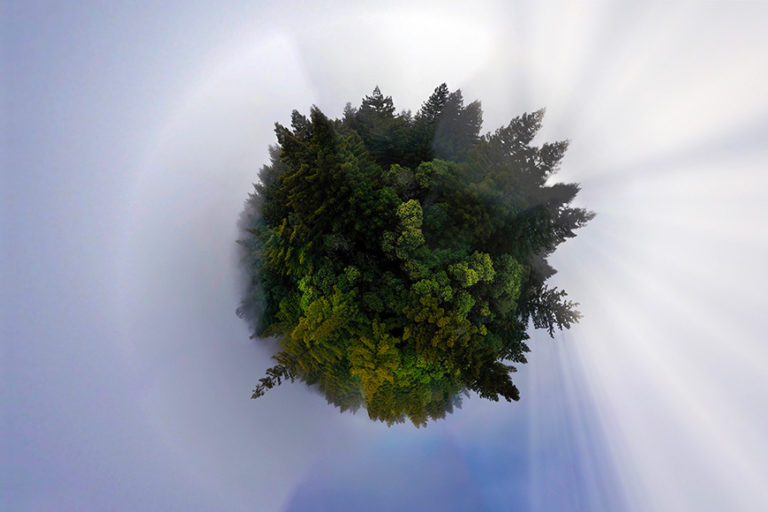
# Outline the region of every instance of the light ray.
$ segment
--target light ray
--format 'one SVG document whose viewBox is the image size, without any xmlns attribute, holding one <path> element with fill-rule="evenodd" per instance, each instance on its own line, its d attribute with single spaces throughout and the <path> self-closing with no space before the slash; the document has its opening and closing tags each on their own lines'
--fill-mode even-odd
<svg viewBox="0 0 768 512">
<path fill-rule="evenodd" d="M 657 4 L 629 12 L 603 4 L 586 12 L 575 6 L 522 4 L 489 6 L 494 16 L 507 15 L 512 32 L 486 14 L 462 19 L 460 10 L 450 8 L 438 15 L 413 8 L 407 16 L 368 17 L 367 11 L 353 12 L 287 37 L 288 45 L 300 54 L 295 77 L 304 86 L 293 93 L 308 107 L 314 100 L 331 113 L 378 82 L 378 76 L 396 77 L 382 87 L 395 97 L 398 107 L 413 108 L 439 82 L 448 81 L 484 99 L 487 126 L 497 126 L 523 110 L 549 106 L 542 139 L 568 137 L 574 141 L 560 179 L 582 182 L 581 201 L 599 213 L 593 225 L 555 255 L 555 267 L 563 269 L 556 280 L 581 304 L 585 317 L 550 365 L 528 367 L 531 396 L 519 408 L 520 417 L 468 403 L 448 427 L 461 451 L 483 451 L 482 443 L 457 440 L 461 433 L 473 431 L 498 439 L 505 428 L 520 428 L 524 412 L 526 453 L 508 451 L 527 463 L 530 510 L 549 504 L 544 494 L 554 465 L 546 444 L 556 442 L 565 451 L 562 478 L 585 483 L 584 496 L 573 498 L 587 510 L 610 509 L 618 503 L 636 510 L 731 506 L 747 508 L 768 498 L 760 486 L 766 448 L 761 433 L 766 419 L 749 408 L 762 405 L 766 354 L 758 328 L 726 324 L 764 310 L 761 288 L 768 280 L 764 273 L 748 274 L 765 256 L 765 225 L 742 220 L 765 217 L 764 145 L 757 133 L 764 132 L 767 106 L 758 91 L 766 81 L 765 66 L 750 66 L 763 58 L 764 35 L 748 20 L 743 38 L 731 42 L 732 28 L 717 27 L 717 10 L 700 13 L 697 6 Z M 216 97 L 229 94 L 242 100 L 250 86 L 279 89 L 281 68 L 264 80 L 242 70 L 267 58 L 251 49 L 218 65 L 213 58 L 200 84 L 184 101 L 156 149 L 162 163 L 154 171 L 195 168 L 196 155 L 173 155 L 181 147 L 221 144 L 229 135 L 188 131 L 189 120 L 216 118 Z M 159 431 L 195 481 L 205 479 L 204 463 L 215 456 L 203 451 L 184 455 L 181 446 L 203 440 L 203 431 L 186 431 L 181 441 L 172 439 L 180 418 L 190 418 L 189 410 L 167 407 L 182 391 L 163 381 L 168 389 L 147 406 Z M 197 204 L 178 205 L 177 214 L 230 201 L 240 184 L 253 179 L 241 170 L 251 151 L 235 158 L 240 174 L 218 198 L 203 194 Z M 221 231 L 223 219 L 210 210 L 183 227 L 185 236 L 200 246 L 211 242 L 207 234 Z M 362 413 L 338 422 L 368 443 L 379 434 Z M 193 363 L 208 351 L 189 352 L 187 362 L 171 349 L 159 360 L 183 363 L 179 374 L 204 371 Z M 485 488 L 477 478 L 478 493 L 495 503 L 515 482 L 502 479 Z M 152 280 L 164 274 L 145 261 L 128 274 Z M 623 486 L 612 494 L 600 480 L 612 469 Z M 697 45 L 715 57 L 715 64 L 685 57 Z M 286 504 L 302 478 L 284 474 L 288 486 L 281 489 Z M 206 187 L 218 170 L 207 170 L 184 194 Z M 739 269 L 712 273 L 732 251 Z M 211 290 L 225 277 L 208 269 L 201 276 Z M 444 59 L 430 60 L 432 46 L 444 43 L 450 52 Z M 551 407 L 567 409 L 566 423 L 557 429 Z M 737 295 L 744 303 L 741 312 L 729 311 L 723 302 Z M 158 213 L 149 209 L 134 220 L 149 226 Z M 731 61 L 719 45 L 743 52 L 741 62 Z M 231 156 L 224 149 L 203 162 L 209 166 Z M 137 187 L 139 193 L 159 184 L 151 175 Z M 233 483 L 212 482 L 212 492 L 225 492 Z M 368 51 L 349 60 L 353 43 Z M 309 479 L 306 468 L 294 458 L 291 466 Z M 417 29 L 434 17 L 435 24 L 420 34 Z M 728 90 L 734 98 L 713 108 Z M 146 198 L 139 199 L 136 208 L 150 208 Z M 199 303 L 184 311 L 202 314 Z M 723 69 L 723 77 L 715 76 L 712 65 Z M 391 33 L 400 31 L 404 37 L 392 41 Z"/>
</svg>

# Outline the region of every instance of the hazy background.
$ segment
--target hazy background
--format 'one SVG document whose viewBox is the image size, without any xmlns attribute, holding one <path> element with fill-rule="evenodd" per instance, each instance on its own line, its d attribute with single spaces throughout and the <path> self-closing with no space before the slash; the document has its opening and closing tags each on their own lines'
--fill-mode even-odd
<svg viewBox="0 0 768 512">
<path fill-rule="evenodd" d="M 763 322 L 768 308 L 768 30 L 768 5 L 762 2 L 588 3 L 553 2 L 441 3 L 319 2 L 18 2 L 2 2 L 0 252 L 2 329 L 1 502 L 7 510 L 412 510 L 757 511 L 768 509 L 768 350 Z M 343 415 L 301 384 L 285 385 L 254 402 L 248 396 L 270 361 L 267 349 L 249 340 L 246 327 L 234 314 L 238 299 L 234 247 L 237 217 L 266 156 L 274 121 L 287 122 L 292 108 L 307 112 L 313 103 L 333 117 L 379 85 L 399 109 L 416 110 L 441 81 L 483 103 L 487 131 L 526 111 L 547 107 L 540 140 L 572 139 L 559 179 L 582 183 L 578 204 L 598 212 L 598 217 L 554 255 L 555 282 L 581 303 L 582 322 L 553 342 L 539 332 L 532 343 L 531 362 L 516 375 L 523 400 L 509 405 L 471 399 L 448 419 L 423 429 L 371 423 L 364 412 Z"/>
</svg>

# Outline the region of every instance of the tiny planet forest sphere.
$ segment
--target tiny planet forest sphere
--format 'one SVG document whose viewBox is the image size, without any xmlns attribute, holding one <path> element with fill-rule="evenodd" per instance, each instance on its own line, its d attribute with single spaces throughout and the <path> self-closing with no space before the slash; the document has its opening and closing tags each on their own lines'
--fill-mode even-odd
<svg viewBox="0 0 768 512">
<path fill-rule="evenodd" d="M 593 212 L 569 206 L 579 190 L 578 184 L 552 181 L 569 144 L 563 141 L 531 145 L 543 119 L 544 110 L 523 114 L 492 133 L 481 135 L 482 111 L 478 101 L 465 105 L 460 89 L 452 92 L 442 83 L 413 116 L 408 110 L 397 114 L 392 100 L 376 88 L 357 109 L 347 104 L 341 119 L 330 119 L 314 106 L 307 117 L 294 110 L 289 128 L 276 123 L 277 145 L 270 147 L 271 162 L 263 167 L 241 215 L 239 244 L 246 283 L 238 314 L 248 322 L 255 338 L 273 338 L 278 344 L 275 362 L 253 391 L 254 399 L 284 381 L 298 379 L 320 390 L 329 402 L 344 411 L 365 408 L 370 418 L 392 424 L 411 420 L 417 427 L 452 412 L 470 390 L 491 401 L 520 399 L 510 375 L 526 358 L 529 325 L 549 331 L 570 327 L 581 316 L 564 292 L 545 283 L 555 272 L 546 259 L 563 242 L 595 216 Z"/>
</svg>

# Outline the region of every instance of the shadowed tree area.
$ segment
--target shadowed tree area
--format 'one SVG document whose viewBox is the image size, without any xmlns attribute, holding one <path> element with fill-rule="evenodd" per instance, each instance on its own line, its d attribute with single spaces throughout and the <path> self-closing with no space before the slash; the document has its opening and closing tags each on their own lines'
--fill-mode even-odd
<svg viewBox="0 0 768 512">
<path fill-rule="evenodd" d="M 262 168 L 254 192 L 249 196 L 240 222 L 242 255 L 248 283 L 237 314 L 248 321 L 256 337 L 274 337 L 280 342 L 275 362 L 253 391 L 253 399 L 286 380 L 301 380 L 317 388 L 342 411 L 365 407 L 370 417 L 390 424 L 410 419 L 417 427 L 451 412 L 468 390 L 491 400 L 519 400 L 519 394 L 510 377 L 516 365 L 526 363 L 528 325 L 549 330 L 568 328 L 580 315 L 564 292 L 544 284 L 555 272 L 546 257 L 595 215 L 569 205 L 579 190 L 578 184 L 549 183 L 567 149 L 567 141 L 531 145 L 542 122 L 543 110 L 514 118 L 508 125 L 481 136 L 482 112 L 479 101 L 465 105 L 460 90 L 452 92 L 442 83 L 416 113 L 396 113 L 393 102 L 376 88 L 357 109 L 348 104 L 341 119 L 331 120 L 314 106 L 308 118 L 294 110 L 290 128 L 276 123 L 277 145 L 270 148 L 271 162 Z"/>
</svg>

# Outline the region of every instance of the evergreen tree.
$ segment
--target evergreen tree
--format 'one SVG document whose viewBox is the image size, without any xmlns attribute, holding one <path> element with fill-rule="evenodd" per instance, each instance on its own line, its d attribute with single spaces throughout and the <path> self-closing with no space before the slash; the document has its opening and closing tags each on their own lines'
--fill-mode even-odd
<svg viewBox="0 0 768 512">
<path fill-rule="evenodd" d="M 314 106 L 308 118 L 294 111 L 290 128 L 276 124 L 277 146 L 270 149 L 270 164 L 263 167 L 240 221 L 242 254 L 247 280 L 238 314 L 249 321 L 255 336 L 273 335 L 281 343 L 275 362 L 253 391 L 254 399 L 284 381 L 298 379 L 319 388 L 341 411 L 364 407 L 371 418 L 391 423 L 408 419 L 418 426 L 452 412 L 469 390 L 486 399 L 519 400 L 519 393 L 509 374 L 526 361 L 529 322 L 550 332 L 568 327 L 580 317 L 565 292 L 545 285 L 554 271 L 546 257 L 594 216 L 591 212 L 569 206 L 578 192 L 577 184 L 549 183 L 567 149 L 567 142 L 530 145 L 542 122 L 543 111 L 525 114 L 491 134 L 480 136 L 482 111 L 478 101 L 465 106 L 460 90 L 452 92 L 442 83 L 415 114 L 396 112 L 392 99 L 376 88 L 357 109 L 347 103 L 341 120 L 330 120 Z"/>
</svg>

